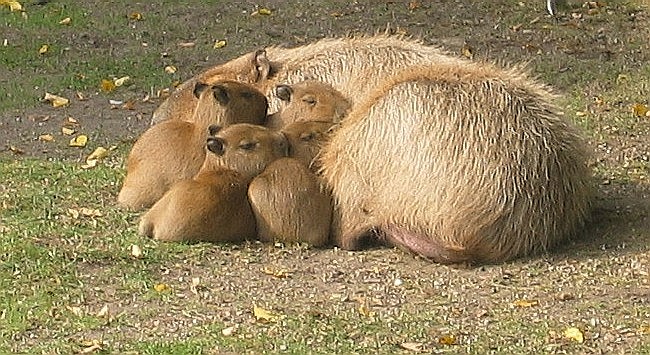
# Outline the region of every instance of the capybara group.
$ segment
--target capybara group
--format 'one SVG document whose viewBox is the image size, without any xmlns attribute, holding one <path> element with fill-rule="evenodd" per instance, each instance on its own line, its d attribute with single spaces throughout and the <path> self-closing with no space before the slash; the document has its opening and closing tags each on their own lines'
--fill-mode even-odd
<svg viewBox="0 0 650 355">
<path fill-rule="evenodd" d="M 577 131 L 559 113 L 548 90 L 530 79 L 518 69 L 502 70 L 488 64 L 450 62 L 420 67 L 411 67 L 385 79 L 375 90 L 355 106 L 323 149 L 320 163 L 323 177 L 332 191 L 335 207 L 332 230 L 334 242 L 345 249 L 358 249 L 370 236 L 441 263 L 496 263 L 545 250 L 570 237 L 582 226 L 588 212 L 590 187 L 584 144 Z"/>
<path fill-rule="evenodd" d="M 257 175 L 271 162 L 288 154 L 287 143 L 283 135 L 260 126 L 245 124 L 236 124 L 220 130 L 214 128 L 215 136 L 207 138 L 207 150 L 209 151 L 199 172 L 194 178 L 178 182 L 142 217 L 139 228 L 140 234 L 164 241 L 187 241 L 235 242 L 256 238 L 256 222 L 247 197 L 247 188 L 252 178 Z"/>
<path fill-rule="evenodd" d="M 213 85 L 197 83 L 194 88 L 193 93 L 197 100 L 191 122 L 179 119 L 169 120 L 149 128 L 134 144 L 127 161 L 127 173 L 117 200 L 122 206 L 134 209 L 147 208 L 154 204 L 175 182 L 193 177 L 199 170 L 205 158 L 205 143 L 210 125 L 227 125 L 240 122 L 245 123 L 262 124 L 266 121 L 267 101 L 262 93 L 248 85 L 232 81 L 223 81 Z"/>
<path fill-rule="evenodd" d="M 195 82 L 213 83 L 225 79 L 235 79 L 252 84 L 269 96 L 274 96 L 274 89 L 277 84 L 292 84 L 309 79 L 318 80 L 330 84 L 354 105 L 360 99 L 375 88 L 385 77 L 402 68 L 413 65 L 453 62 L 458 62 L 460 59 L 449 56 L 436 47 L 425 45 L 418 41 L 395 36 L 376 35 L 339 38 L 327 38 L 306 45 L 293 48 L 271 47 L 253 52 L 214 67 L 181 84 L 154 112 L 152 122 L 156 123 L 172 118 L 192 117 L 187 113 L 192 110 L 195 100 L 192 94 L 192 88 Z M 269 112 L 277 112 L 279 104 L 277 100 L 271 100 Z"/>
</svg>

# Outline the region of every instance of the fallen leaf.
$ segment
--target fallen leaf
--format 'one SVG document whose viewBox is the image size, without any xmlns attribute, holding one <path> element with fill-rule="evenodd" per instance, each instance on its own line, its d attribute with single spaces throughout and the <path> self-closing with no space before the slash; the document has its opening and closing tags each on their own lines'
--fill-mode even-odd
<svg viewBox="0 0 650 355">
<path fill-rule="evenodd" d="M 133 257 L 137 258 L 141 258 L 143 254 L 141 249 L 138 245 L 132 244 L 130 247 L 130 253 Z"/>
<path fill-rule="evenodd" d="M 414 0 L 415 1 L 410 1 L 408 6 L 409 10 L 413 11 L 414 10 L 418 9 L 421 5 L 420 1 Z"/>
<path fill-rule="evenodd" d="M 125 76 L 114 80 L 114 85 L 117 87 L 124 85 L 130 78 L 129 76 Z"/>
<path fill-rule="evenodd" d="M 276 270 L 266 267 L 262 269 L 262 272 L 268 275 L 270 275 L 277 278 L 286 278 L 291 276 L 289 271 L 284 269 L 274 269 Z"/>
<path fill-rule="evenodd" d="M 118 100 L 109 99 L 109 104 L 115 106 L 122 105 L 124 101 Z"/>
<path fill-rule="evenodd" d="M 101 82 L 101 86 L 102 90 L 106 92 L 110 92 L 114 90 L 116 86 L 113 80 L 102 79 Z"/>
<path fill-rule="evenodd" d="M 134 100 L 130 100 L 128 101 L 122 105 L 122 108 L 128 110 L 135 110 L 135 105 L 136 101 Z"/>
<path fill-rule="evenodd" d="M 162 283 L 154 285 L 154 290 L 160 293 L 164 292 L 172 290 L 170 289 L 172 288 L 168 285 L 164 283 Z"/>
<path fill-rule="evenodd" d="M 166 73 L 171 74 L 175 73 L 177 70 L 178 69 L 174 66 L 173 66 L 169 65 L 171 66 L 166 66 L 164 69 Z"/>
<path fill-rule="evenodd" d="M 423 350 L 423 343 L 405 342 L 407 343 L 403 343 L 399 344 L 400 347 L 406 350 L 412 351 L 415 352 L 419 352 Z"/>
<path fill-rule="evenodd" d="M 448 334 L 438 338 L 438 343 L 444 345 L 455 345 L 457 344 L 457 340 L 455 336 L 453 335 Z"/>
<path fill-rule="evenodd" d="M 514 306 L 522 308 L 530 308 L 530 307 L 538 305 L 538 301 L 536 300 L 529 300 L 519 299 L 521 300 L 516 300 L 513 304 Z"/>
<path fill-rule="evenodd" d="M 274 313 L 261 307 L 258 307 L 255 303 L 253 312 L 255 317 L 258 321 L 276 322 L 280 319 L 283 318 L 281 315 Z"/>
<path fill-rule="evenodd" d="M 80 214 L 78 210 L 70 208 L 68 208 L 68 214 L 74 219 L 78 219 Z"/>
<path fill-rule="evenodd" d="M 261 9 L 255 11 L 250 15 L 252 16 L 259 15 L 263 15 L 267 16 L 272 14 L 272 11 L 269 9 L 265 8 L 261 8 Z"/>
<path fill-rule="evenodd" d="M 96 315 L 97 317 L 102 318 L 109 316 L 109 309 L 108 305 L 104 305 Z"/>
<path fill-rule="evenodd" d="M 40 48 L 38 52 L 38 53 L 42 55 L 43 54 L 44 54 L 48 51 L 49 47 L 47 44 L 43 44 Z"/>
<path fill-rule="evenodd" d="M 563 333 L 564 337 L 575 341 L 579 343 L 583 343 L 584 341 L 584 335 L 580 329 L 573 327 L 569 327 L 565 329 Z"/>
<path fill-rule="evenodd" d="M 99 146 L 101 147 L 98 147 L 88 156 L 86 160 L 100 160 L 108 156 L 109 152 L 106 148 Z"/>
<path fill-rule="evenodd" d="M 103 215 L 103 213 L 97 209 L 93 209 L 84 207 L 79 210 L 80 215 L 88 217 L 102 217 Z"/>
<path fill-rule="evenodd" d="M 641 334 L 650 334 L 650 326 L 640 326 L 637 331 Z"/>
<path fill-rule="evenodd" d="M 12 11 L 21 11 L 23 10 L 22 6 L 18 1 L 6 0 L 0 0 L 0 5 L 5 5 L 9 6 L 11 12 Z"/>
<path fill-rule="evenodd" d="M 362 302 L 358 308 L 359 315 L 360 314 L 365 317 L 374 317 L 376 313 L 373 311 L 372 311 L 370 306 L 365 302 Z"/>
<path fill-rule="evenodd" d="M 138 21 L 142 20 L 143 18 L 142 14 L 138 12 L 133 12 L 129 14 L 129 19 L 133 20 Z"/>
<path fill-rule="evenodd" d="M 69 25 L 71 22 L 71 18 L 69 17 L 67 17 L 65 18 L 60 21 L 59 20 L 59 24 L 64 25 Z"/>
<path fill-rule="evenodd" d="M 222 329 L 222 335 L 227 336 L 232 336 L 235 332 L 237 328 L 236 326 L 232 326 Z"/>
<path fill-rule="evenodd" d="M 94 344 L 92 345 L 87 347 L 83 349 L 78 353 L 83 354 L 85 354 L 94 352 L 98 350 L 101 350 L 101 345 L 99 344 Z"/>
<path fill-rule="evenodd" d="M 81 166 L 84 169 L 88 169 L 93 168 L 98 165 L 98 160 L 87 160 L 86 163 Z"/>
<path fill-rule="evenodd" d="M 465 57 L 469 59 L 473 59 L 474 56 L 473 49 L 469 44 L 465 43 L 461 49 L 461 54 Z"/>
<path fill-rule="evenodd" d="M 61 130 L 63 135 L 67 135 L 69 136 L 75 133 L 75 130 L 67 127 L 62 127 Z"/>
<path fill-rule="evenodd" d="M 87 136 L 82 134 L 83 135 L 80 135 L 71 139 L 69 143 L 69 146 L 74 147 L 85 147 L 88 141 L 88 137 Z"/>
<path fill-rule="evenodd" d="M 11 145 L 10 144 L 9 149 L 12 153 L 19 155 L 20 154 L 24 154 L 24 150 L 17 147 L 13 145 Z"/>
<path fill-rule="evenodd" d="M 214 42 L 213 49 L 219 49 L 225 47 L 227 43 L 226 42 L 225 40 L 218 40 Z"/>
<path fill-rule="evenodd" d="M 178 44 L 180 47 L 185 48 L 193 47 L 195 46 L 195 42 L 182 42 Z"/>
<path fill-rule="evenodd" d="M 640 117 L 647 116 L 650 111 L 647 105 L 643 104 L 637 103 L 633 106 L 633 112 L 635 116 Z"/>
<path fill-rule="evenodd" d="M 43 134 L 38 136 L 38 140 L 45 142 L 51 142 L 55 141 L 54 137 L 50 134 Z"/>
<path fill-rule="evenodd" d="M 51 102 L 52 106 L 55 107 L 60 107 L 65 106 L 69 104 L 69 100 L 66 98 L 57 95 L 51 94 L 46 92 L 44 98 L 45 101 L 47 101 Z"/>
</svg>

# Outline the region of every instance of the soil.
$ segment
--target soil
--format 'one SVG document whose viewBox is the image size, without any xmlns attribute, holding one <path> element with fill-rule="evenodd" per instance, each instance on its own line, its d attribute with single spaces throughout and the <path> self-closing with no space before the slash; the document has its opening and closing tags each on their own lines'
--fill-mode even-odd
<svg viewBox="0 0 650 355">
<path fill-rule="evenodd" d="M 269 21 L 250 27 L 222 29 L 227 18 L 249 18 L 257 6 L 251 1 L 224 1 L 217 5 L 190 5 L 163 10 L 153 5 L 141 5 L 142 13 L 167 11 L 172 25 L 183 29 L 183 34 L 171 32 L 149 42 L 175 57 L 176 66 L 183 69 L 184 80 L 212 65 L 265 45 L 299 45 L 322 37 L 384 31 L 410 35 L 459 55 L 471 53 L 477 60 L 489 60 L 504 63 L 527 63 L 561 93 L 574 89 L 576 62 L 593 60 L 607 66 L 634 69 L 650 60 L 650 12 L 633 5 L 612 4 L 592 9 L 573 3 L 555 19 L 545 13 L 543 1 L 506 2 L 440 1 L 286 1 L 263 1 L 259 6 L 272 10 Z M 466 285 L 492 283 L 506 287 L 506 297 L 516 297 L 516 292 L 507 291 L 508 285 L 531 286 L 530 270 L 547 270 L 536 276 L 558 278 L 577 262 L 589 264 L 599 259 L 605 267 L 629 269 L 632 261 L 641 264 L 638 288 L 621 290 L 605 285 L 597 288 L 604 302 L 633 297 L 647 308 L 650 303 L 648 276 L 650 233 L 650 182 L 646 173 L 650 150 L 650 119 L 643 116 L 631 124 L 616 128 L 616 115 L 629 115 L 629 103 L 624 99 L 607 103 L 607 108 L 593 100 L 614 83 L 610 81 L 592 81 L 586 78 L 581 86 L 587 107 L 567 108 L 567 112 L 579 110 L 589 113 L 589 143 L 594 152 L 593 165 L 599 188 L 593 217 L 580 239 L 546 255 L 509 264 L 506 268 L 492 267 L 465 270 L 444 268 L 395 250 L 382 249 L 361 253 L 350 253 L 333 250 L 294 250 L 283 253 L 259 245 L 247 246 L 251 255 L 266 249 L 262 262 L 283 265 L 298 272 L 287 283 L 286 288 L 313 289 L 316 298 L 323 296 L 317 291 L 340 285 L 341 293 L 354 294 L 358 288 L 365 289 L 369 298 L 376 297 L 388 309 L 405 301 L 389 290 L 367 291 L 366 285 L 384 285 L 394 283 L 397 278 L 412 281 L 425 278 L 442 281 L 434 286 L 418 288 L 409 307 L 418 307 L 418 299 L 423 300 L 447 285 L 446 293 L 460 295 L 459 302 L 473 309 L 468 293 L 476 292 L 476 309 L 491 308 L 490 293 Z M 148 127 L 152 112 L 163 99 L 143 91 L 128 92 L 119 97 L 87 89 L 81 101 L 73 90 L 65 93 L 73 101 L 69 107 L 55 108 L 46 103 L 0 113 L 0 154 L 17 159 L 32 158 L 83 161 L 95 145 L 128 147 Z M 267 291 L 266 299 L 272 306 L 286 303 L 267 300 L 295 296 L 297 304 L 305 294 L 297 292 L 290 296 L 269 290 L 273 287 L 243 276 L 253 272 L 246 262 L 227 257 L 232 251 L 215 250 L 204 262 L 222 260 L 240 273 L 219 276 L 225 279 L 224 299 L 232 289 L 226 282 L 237 284 L 252 280 L 241 287 L 258 295 Z M 219 59 L 176 46 L 178 42 L 211 42 L 212 38 L 203 37 L 206 28 L 224 32 L 230 43 Z M 69 137 L 61 134 L 61 127 L 69 123 L 69 117 L 76 119 L 75 130 L 86 133 L 93 144 L 81 149 L 68 147 Z M 182 278 L 185 266 L 193 276 L 198 265 L 187 265 L 171 272 Z M 111 105 L 108 99 L 134 100 L 127 110 L 122 104 Z M 42 141 L 38 136 L 49 133 L 54 136 L 55 142 Z M 607 352 L 607 341 L 601 338 L 595 342 Z M 70 45 L 82 48 L 87 41 L 76 43 L 72 37 Z M 311 279 L 315 272 L 327 286 Z M 384 268 L 381 273 L 373 273 L 369 266 Z M 454 291 L 455 277 L 463 285 Z M 570 306 L 561 306 L 557 312 L 568 312 Z M 541 299 L 562 296 L 558 295 L 537 295 Z M 88 11 L 101 11 L 101 2 L 97 2 L 97 9 Z M 462 315 L 472 319 L 474 313 Z"/>
</svg>

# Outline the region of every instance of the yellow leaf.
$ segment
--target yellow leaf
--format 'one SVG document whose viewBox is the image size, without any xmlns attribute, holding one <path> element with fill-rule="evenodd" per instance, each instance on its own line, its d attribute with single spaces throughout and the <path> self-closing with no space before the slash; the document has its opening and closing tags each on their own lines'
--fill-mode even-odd
<svg viewBox="0 0 650 355">
<path fill-rule="evenodd" d="M 522 308 L 527 308 L 538 305 L 538 301 L 536 300 L 529 300 L 519 299 L 521 300 L 516 300 L 513 304 L 515 305 L 514 306 Z"/>
<path fill-rule="evenodd" d="M 108 156 L 109 152 L 107 149 L 100 146 L 101 147 L 98 147 L 88 156 L 86 160 L 100 160 Z"/>
<path fill-rule="evenodd" d="M 286 270 L 282 269 L 278 269 L 274 270 L 270 268 L 266 267 L 267 268 L 262 269 L 262 272 L 268 275 L 270 275 L 279 278 L 286 278 L 290 276 L 290 272 Z"/>
<path fill-rule="evenodd" d="M 47 44 L 43 44 L 40 48 L 38 52 L 40 53 L 38 54 L 44 54 L 48 51 L 49 47 Z"/>
<path fill-rule="evenodd" d="M 634 115 L 640 117 L 647 116 L 649 111 L 650 111 L 647 105 L 638 103 L 633 106 L 633 111 Z"/>
<path fill-rule="evenodd" d="M 368 305 L 364 302 L 359 306 L 358 311 L 362 316 L 369 317 L 374 317 L 376 313 L 375 312 L 371 310 L 370 306 Z"/>
<path fill-rule="evenodd" d="M 61 128 L 62 134 L 67 135 L 71 135 L 75 133 L 75 130 L 67 127 L 63 127 Z"/>
<path fill-rule="evenodd" d="M 44 100 L 49 101 L 51 102 L 53 107 L 60 107 L 65 106 L 69 104 L 69 100 L 66 98 L 48 93 L 46 91 L 45 95 Z"/>
<path fill-rule="evenodd" d="M 130 19 L 133 20 L 138 21 L 143 19 L 143 17 L 141 13 L 137 12 L 132 12 L 129 16 Z"/>
<path fill-rule="evenodd" d="M 110 92 L 114 90 L 116 86 L 113 80 L 102 79 L 101 83 L 101 87 L 103 91 Z"/>
<path fill-rule="evenodd" d="M 407 350 L 415 352 L 419 352 L 422 351 L 423 347 L 423 343 L 419 343 L 407 342 L 405 343 L 400 343 L 399 346 L 404 349 Z"/>
<path fill-rule="evenodd" d="M 88 137 L 87 136 L 82 134 L 83 135 L 80 135 L 71 139 L 69 143 L 69 146 L 74 147 L 85 147 L 88 141 Z"/>
<path fill-rule="evenodd" d="M 225 47 L 227 43 L 226 42 L 225 40 L 218 40 L 214 42 L 213 49 L 219 49 Z"/>
<path fill-rule="evenodd" d="M 84 207 L 79 210 L 80 215 L 88 217 L 102 217 L 103 215 L 103 213 L 97 209 L 93 209 Z"/>
<path fill-rule="evenodd" d="M 168 285 L 164 283 L 162 283 L 154 285 L 154 290 L 161 293 L 164 292 L 172 290 L 170 289 L 172 288 Z"/>
<path fill-rule="evenodd" d="M 38 140 L 46 142 L 51 142 L 55 141 L 54 137 L 50 134 L 43 134 L 38 136 Z"/>
<path fill-rule="evenodd" d="M 262 8 L 258 10 L 257 13 L 261 15 L 271 15 L 271 13 L 272 13 L 270 9 L 264 8 Z"/>
<path fill-rule="evenodd" d="M 59 20 L 59 24 L 64 25 L 69 25 L 71 22 L 71 18 L 69 17 L 67 17 L 65 18 L 60 21 Z"/>
<path fill-rule="evenodd" d="M 638 329 L 638 333 L 643 334 L 650 334 L 650 326 L 640 326 Z"/>
<path fill-rule="evenodd" d="M 81 166 L 83 169 L 87 169 L 94 168 L 96 165 L 97 167 L 98 160 L 87 160 L 86 163 Z"/>
<path fill-rule="evenodd" d="M 276 322 L 280 319 L 284 317 L 283 316 L 272 312 L 265 309 L 254 304 L 254 308 L 253 312 L 255 317 L 258 321 Z"/>
<path fill-rule="evenodd" d="M 457 340 L 455 336 L 453 335 L 448 334 L 443 336 L 438 339 L 438 343 L 444 345 L 453 345 L 457 344 Z"/>
<path fill-rule="evenodd" d="M 164 69 L 166 73 L 171 74 L 175 73 L 177 70 L 178 69 L 174 66 L 173 66 L 169 65 L 171 66 L 166 66 Z"/>
<path fill-rule="evenodd" d="M 573 340 L 579 343 L 583 343 L 584 341 L 584 335 L 580 329 L 573 327 L 569 327 L 564 330 L 563 334 L 565 338 L 568 338 Z"/>
<path fill-rule="evenodd" d="M 9 6 L 11 12 L 12 11 L 21 11 L 23 10 L 22 6 L 18 1 L 6 0 L 0 0 L 0 5 L 5 5 Z"/>
<path fill-rule="evenodd" d="M 78 219 L 80 215 L 79 211 L 75 209 L 69 208 L 68 209 L 68 214 L 74 219 Z"/>
<path fill-rule="evenodd" d="M 131 78 L 128 76 L 124 76 L 124 77 L 117 79 L 114 80 L 114 85 L 117 87 L 124 85 L 126 81 L 127 81 Z"/>
</svg>

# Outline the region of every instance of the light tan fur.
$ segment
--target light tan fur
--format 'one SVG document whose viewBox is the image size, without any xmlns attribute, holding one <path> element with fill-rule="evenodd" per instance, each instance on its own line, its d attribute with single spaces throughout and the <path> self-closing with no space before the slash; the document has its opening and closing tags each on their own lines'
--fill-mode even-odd
<svg viewBox="0 0 650 355">
<path fill-rule="evenodd" d="M 285 135 L 289 143 L 291 157 L 301 162 L 315 172 L 319 169 L 318 163 L 314 158 L 319 154 L 320 150 L 327 139 L 329 132 L 335 124 L 329 121 L 299 121 L 288 125 L 282 131 Z"/>
<path fill-rule="evenodd" d="M 231 81 L 221 81 L 210 87 L 200 84 L 195 85 L 195 92 L 198 96 L 195 106 L 192 122 L 177 119 L 166 121 L 151 127 L 135 142 L 127 161 L 127 173 L 118 197 L 118 203 L 125 207 L 138 210 L 152 206 L 175 182 L 193 177 L 198 171 L 205 158 L 204 148 L 209 126 L 215 124 L 223 126 L 239 122 L 261 124 L 266 120 L 267 101 L 263 94 L 249 85 Z"/>
<path fill-rule="evenodd" d="M 519 69 L 503 70 L 485 63 L 448 62 L 408 68 L 388 78 L 354 107 L 324 148 L 320 157 L 323 178 L 331 189 L 335 205 L 332 234 L 335 243 L 345 249 L 359 249 L 367 236 L 371 236 L 442 263 L 496 263 L 546 250 L 559 244 L 575 234 L 583 224 L 589 210 L 590 182 L 583 139 L 575 128 L 561 116 L 548 89 L 532 80 Z"/>
<path fill-rule="evenodd" d="M 318 81 L 309 80 L 290 85 L 281 84 L 277 86 L 275 91 L 276 95 L 283 103 L 283 107 L 277 112 L 268 117 L 266 126 L 274 128 L 282 128 L 294 122 L 309 121 L 329 121 L 335 123 L 340 122 L 350 109 L 350 103 L 336 90 L 331 85 Z"/>
<path fill-rule="evenodd" d="M 227 78 L 237 77 L 244 82 L 251 83 L 271 97 L 275 96 L 273 90 L 278 83 L 292 84 L 309 79 L 317 80 L 329 83 L 345 97 L 354 106 L 358 100 L 374 89 L 385 77 L 408 65 L 454 62 L 460 60 L 447 55 L 439 48 L 425 45 L 420 42 L 397 36 L 376 35 L 340 38 L 328 38 L 306 45 L 292 48 L 269 47 L 262 51 L 250 53 L 226 63 L 215 66 L 180 85 L 172 95 L 164 101 L 154 113 L 152 122 L 156 123 L 175 117 L 187 117 L 195 100 L 191 94 L 193 82 L 198 81 L 210 83 Z M 278 111 L 279 105 L 277 100 L 270 100 L 270 112 Z"/>
<path fill-rule="evenodd" d="M 320 181 L 304 164 L 293 158 L 282 158 L 271 163 L 263 173 L 253 179 L 247 192 L 256 218 L 258 230 L 258 236 L 260 240 L 270 242 L 306 242 L 314 246 L 322 246 L 328 243 L 332 209 L 331 200 L 328 194 L 323 191 Z"/>
<path fill-rule="evenodd" d="M 286 156 L 288 152 L 286 138 L 280 133 L 274 132 L 260 126 L 245 124 L 237 124 L 225 128 L 208 139 L 207 147 L 209 151 L 199 172 L 194 178 L 178 182 L 142 217 L 139 227 L 140 234 L 164 241 L 186 241 L 235 242 L 256 237 L 256 221 L 247 198 L 247 188 L 250 181 L 276 159 Z"/>
</svg>

